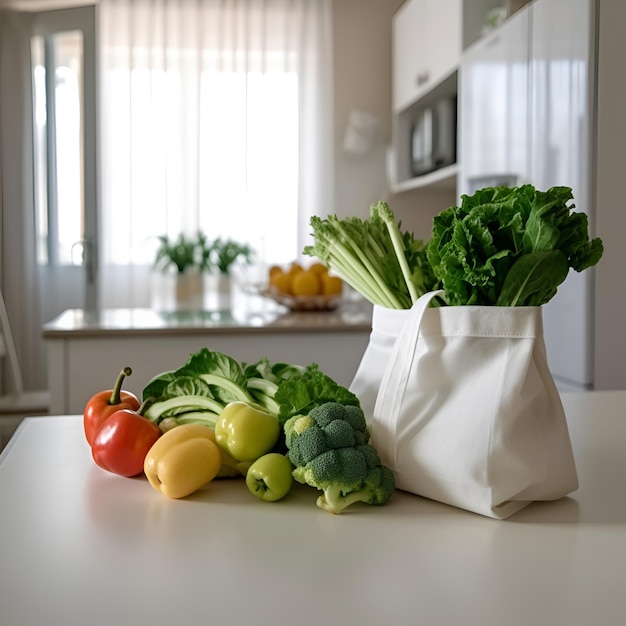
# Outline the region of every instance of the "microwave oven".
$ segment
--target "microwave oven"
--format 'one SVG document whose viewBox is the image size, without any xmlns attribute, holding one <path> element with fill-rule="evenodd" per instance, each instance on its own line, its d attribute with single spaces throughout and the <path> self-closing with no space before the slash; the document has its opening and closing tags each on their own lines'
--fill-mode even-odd
<svg viewBox="0 0 626 626">
<path fill-rule="evenodd" d="M 439 100 L 419 112 L 412 127 L 411 145 L 411 167 L 413 176 L 420 176 L 455 163 L 456 159 L 457 115 L 457 101 L 455 96 L 450 96 Z"/>
</svg>

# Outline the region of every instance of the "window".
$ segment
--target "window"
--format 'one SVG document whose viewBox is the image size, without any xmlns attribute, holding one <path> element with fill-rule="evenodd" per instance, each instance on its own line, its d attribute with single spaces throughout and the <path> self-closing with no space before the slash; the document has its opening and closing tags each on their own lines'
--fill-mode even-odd
<svg viewBox="0 0 626 626">
<path fill-rule="evenodd" d="M 205 70 L 199 74 L 197 92 L 192 100 L 185 99 L 185 77 L 177 69 L 117 69 L 109 73 L 110 104 L 109 113 L 111 130 L 104 139 L 107 153 L 116 156 L 108 162 L 107 195 L 109 237 L 104 240 L 103 262 L 114 264 L 150 264 L 154 259 L 154 240 L 158 235 L 203 230 L 209 237 L 226 236 L 249 242 L 271 262 L 285 263 L 297 257 L 298 151 L 298 76 L 290 71 L 257 72 Z M 127 234 L 119 236 L 118 224 L 128 224 Z"/>
<path fill-rule="evenodd" d="M 332 192 L 332 124 L 331 3 L 326 0 L 245 0 L 163 3 L 104 0 L 100 3 L 101 29 L 100 133 L 102 185 L 100 256 L 102 273 L 124 267 L 150 267 L 159 235 L 192 235 L 201 229 L 209 238 L 230 237 L 250 244 L 269 263 L 288 263 L 300 255 L 306 239 L 310 215 L 329 209 Z M 135 285 L 147 279 L 137 277 Z"/>
<path fill-rule="evenodd" d="M 84 220 L 83 166 L 82 62 L 83 36 L 81 31 L 70 31 L 42 37 L 38 35 L 32 39 L 31 49 L 33 64 L 35 199 L 37 238 L 37 263 L 58 266 L 79 264 L 83 261 L 79 248 L 83 238 Z"/>
</svg>

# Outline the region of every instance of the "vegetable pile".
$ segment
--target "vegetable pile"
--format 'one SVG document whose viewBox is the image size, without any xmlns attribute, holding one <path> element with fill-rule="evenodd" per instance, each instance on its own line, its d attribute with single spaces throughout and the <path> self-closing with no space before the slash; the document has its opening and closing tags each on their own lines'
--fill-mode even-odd
<svg viewBox="0 0 626 626">
<path fill-rule="evenodd" d="M 125 376 L 130 375 L 130 367 L 122 371 L 113 389 L 94 395 L 87 404 L 84 415 L 84 428 L 95 462 L 104 469 L 123 476 L 136 476 L 144 473 L 154 489 L 171 498 L 185 498 L 216 478 L 244 477 L 248 490 L 260 499 L 271 502 L 280 500 L 288 494 L 295 479 L 323 491 L 317 503 L 320 508 L 338 514 L 354 502 L 383 505 L 393 493 L 395 486 L 392 472 L 382 465 L 371 443 L 359 399 L 347 389 L 322 372 L 316 364 L 302 366 L 285 363 L 271 363 L 266 358 L 247 366 L 225 354 L 204 348 L 190 356 L 184 366 L 155 376 L 143 389 L 141 407 L 137 397 L 120 389 Z M 304 442 L 315 436 L 313 427 L 304 435 L 304 425 L 318 423 L 325 442 L 309 448 Z M 319 458 L 310 457 L 313 450 Z"/>
<path fill-rule="evenodd" d="M 387 204 L 380 202 L 372 205 L 369 220 L 312 217 L 311 222 L 315 244 L 304 249 L 305 254 L 321 258 L 328 267 L 372 303 L 388 308 L 410 308 L 419 296 L 428 291 L 444 289 L 444 305 L 539 306 L 549 302 L 571 269 L 580 272 L 598 263 L 604 251 L 601 238 L 589 239 L 587 215 L 572 211 L 572 190 L 567 187 L 553 187 L 542 193 L 531 185 L 510 188 L 505 186 L 486 188 L 462 197 L 461 205 L 448 208 L 434 218 L 431 239 L 425 244 L 410 233 L 402 232 Z"/>
<path fill-rule="evenodd" d="M 120 389 L 131 368 L 123 368 L 113 388 L 92 396 L 84 410 L 84 430 L 95 462 L 106 470 L 126 477 L 144 473 L 152 487 L 170 498 L 184 498 L 219 477 L 244 477 L 248 490 L 262 500 L 273 502 L 286 497 L 295 481 L 320 490 L 317 507 L 337 515 L 357 502 L 378 505 L 386 503 L 395 489 L 394 474 L 381 461 L 372 443 L 358 397 L 323 373 L 316 364 L 305 366 L 261 360 L 251 364 L 241 363 L 226 354 L 202 348 L 178 368 L 158 375 L 148 382 L 139 398 Z M 426 243 L 403 231 L 385 202 L 374 203 L 367 220 L 312 217 L 314 244 L 305 248 L 304 253 L 319 258 L 329 270 L 377 306 L 399 309 L 410 308 L 421 295 L 436 289 L 444 290 L 441 305 L 541 306 L 551 299 L 572 268 L 578 273 L 598 263 L 604 251 L 601 239 L 589 239 L 587 215 L 573 211 L 571 188 L 555 186 L 544 193 L 527 184 L 518 188 L 501 187 L 487 188 L 462 197 L 461 206 L 448 208 L 434 218 L 431 240 Z"/>
<path fill-rule="evenodd" d="M 359 400 L 355 395 L 322 372 L 316 364 L 305 366 L 283 363 L 271 364 L 267 358 L 249 365 L 243 364 L 223 353 L 204 348 L 191 355 L 182 367 L 159 375 L 148 382 L 142 393 L 142 399 L 154 399 L 144 414 L 158 425 L 167 420 L 163 428 L 167 430 L 168 424 L 203 423 L 214 428 L 220 415 L 228 403 L 238 401 L 267 412 L 277 418 L 282 426 L 287 419 L 296 414 L 305 413 L 315 406 L 328 401 L 336 401 L 346 404 L 359 405 Z"/>
</svg>

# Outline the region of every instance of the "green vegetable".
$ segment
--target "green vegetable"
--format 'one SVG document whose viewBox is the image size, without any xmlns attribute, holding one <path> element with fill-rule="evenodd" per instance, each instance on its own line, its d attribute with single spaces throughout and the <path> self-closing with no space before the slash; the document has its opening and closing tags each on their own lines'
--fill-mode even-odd
<svg viewBox="0 0 626 626">
<path fill-rule="evenodd" d="M 363 502 L 373 505 L 382 505 L 389 499 L 395 489 L 395 481 L 392 471 L 382 464 L 376 450 L 369 441 L 369 434 L 363 412 L 360 407 L 329 402 L 310 410 L 308 415 L 296 415 L 287 420 L 284 427 L 289 459 L 294 466 L 293 475 L 295 480 L 323 491 L 317 500 L 317 506 L 337 515 L 356 502 Z"/>
<path fill-rule="evenodd" d="M 389 206 L 382 201 L 371 206 L 369 219 L 363 220 L 354 217 L 341 220 L 335 215 L 324 218 L 313 216 L 310 222 L 313 229 L 314 245 L 305 247 L 304 254 L 319 258 L 331 270 L 372 303 L 388 308 L 402 309 L 409 308 L 419 297 L 432 288 L 434 279 L 427 260 L 424 241 L 415 239 L 412 233 L 401 231 L 401 223 L 397 223 Z"/>
<path fill-rule="evenodd" d="M 299 365 L 283 363 L 270 364 L 269 360 L 265 358 L 256 363 L 245 366 L 244 371 L 247 381 L 247 387 L 257 402 L 263 405 L 267 411 L 278 416 L 280 411 L 280 407 L 274 398 L 279 385 L 284 381 L 293 377 L 301 377 L 306 373 L 308 369 L 314 369 L 315 365 L 308 368 Z"/>
<path fill-rule="evenodd" d="M 241 364 L 228 355 L 203 348 L 190 356 L 186 364 L 179 368 L 156 376 L 143 388 L 142 397 L 154 400 L 144 415 L 165 430 L 179 424 L 192 423 L 201 423 L 214 428 L 224 408 L 231 402 L 241 402 L 271 415 L 279 420 L 280 427 L 293 415 L 306 412 L 312 408 L 329 401 L 334 401 L 359 406 L 359 399 L 347 389 L 322 372 L 316 364 L 302 366 L 285 363 L 270 364 L 268 358 L 249 365 Z M 278 451 L 285 447 L 281 430 L 281 437 L 277 445 Z"/>
<path fill-rule="evenodd" d="M 280 426 L 276 417 L 264 411 L 255 408 L 243 402 L 236 401 L 228 404 L 222 411 L 215 426 L 216 441 L 220 448 L 237 461 L 254 461 L 271 451 L 278 441 L 280 433 Z"/>
<path fill-rule="evenodd" d="M 262 500 L 270 502 L 278 501 L 286 496 L 289 492 L 293 484 L 292 467 L 291 463 L 285 455 L 277 453 L 269 453 L 256 460 L 250 467 L 246 475 L 246 485 L 251 493 Z"/>
<path fill-rule="evenodd" d="M 531 184 L 514 188 L 504 186 L 479 190 L 473 196 L 463 195 L 460 207 L 449 207 L 433 219 L 433 236 L 427 246 L 427 258 L 449 305 L 541 306 L 552 298 L 572 267 L 579 272 L 598 263 L 603 253 L 603 244 L 599 238 L 589 240 L 587 215 L 570 211 L 575 206 L 567 204 L 573 197 L 570 187 L 554 187 L 545 192 L 538 191 Z"/>
<path fill-rule="evenodd" d="M 344 387 L 337 384 L 333 379 L 322 372 L 317 365 L 311 365 L 298 377 L 291 377 L 281 382 L 276 391 L 274 397 L 279 407 L 278 419 L 283 424 L 294 415 L 307 413 L 316 407 L 331 401 L 360 408 L 360 403 L 357 396 Z"/>
<path fill-rule="evenodd" d="M 213 427 L 219 415 L 227 404 L 234 401 L 240 401 L 261 409 L 266 408 L 257 402 L 247 387 L 247 378 L 241 365 L 230 356 L 204 348 L 190 356 L 186 364 L 176 370 L 163 373 L 155 377 L 147 384 L 142 393 L 143 398 L 153 397 L 154 401 L 144 415 L 159 424 L 164 418 L 173 417 L 177 423 L 200 422 Z"/>
<path fill-rule="evenodd" d="M 175 418 L 176 424 L 191 423 L 202 423 L 213 428 L 223 406 L 216 398 L 215 400 L 208 384 L 201 379 L 190 376 L 181 376 L 165 385 L 161 390 L 158 401 L 152 403 L 144 413 L 145 417 L 156 423 L 161 423 L 167 418 Z M 152 383 L 150 388 L 156 391 L 157 385 Z M 149 390 L 145 397 L 150 397 Z"/>
</svg>

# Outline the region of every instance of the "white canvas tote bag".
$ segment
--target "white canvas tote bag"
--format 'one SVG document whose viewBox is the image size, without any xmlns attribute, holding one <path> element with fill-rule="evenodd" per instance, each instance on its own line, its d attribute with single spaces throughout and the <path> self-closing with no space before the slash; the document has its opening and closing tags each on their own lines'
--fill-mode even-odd
<svg viewBox="0 0 626 626">
<path fill-rule="evenodd" d="M 375 306 L 370 340 L 350 388 L 359 398 L 370 426 L 372 441 L 384 464 L 393 469 L 399 489 L 497 519 L 504 519 L 536 500 L 556 500 L 579 488 L 564 410 L 546 359 L 541 307 L 454 306 L 429 308 L 431 299 L 442 292 L 425 293 L 410 310 L 390 310 Z"/>
</svg>

